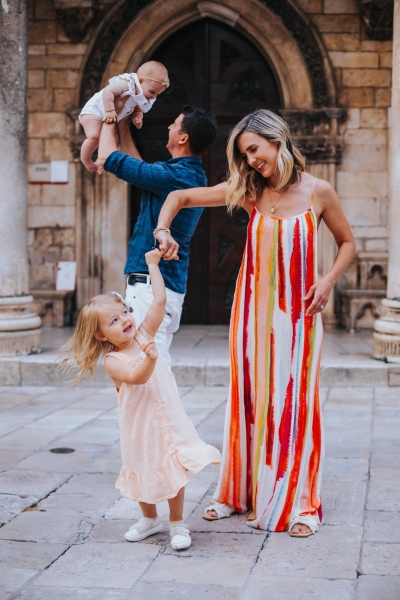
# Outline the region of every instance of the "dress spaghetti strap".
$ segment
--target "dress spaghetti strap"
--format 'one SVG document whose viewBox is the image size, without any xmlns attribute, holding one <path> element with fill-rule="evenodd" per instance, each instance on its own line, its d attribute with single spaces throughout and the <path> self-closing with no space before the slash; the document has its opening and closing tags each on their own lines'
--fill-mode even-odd
<svg viewBox="0 0 400 600">
<path fill-rule="evenodd" d="M 318 178 L 314 178 L 312 189 L 311 202 L 311 206 L 313 206 L 314 202 L 314 195 L 315 183 L 317 179 Z"/>
</svg>

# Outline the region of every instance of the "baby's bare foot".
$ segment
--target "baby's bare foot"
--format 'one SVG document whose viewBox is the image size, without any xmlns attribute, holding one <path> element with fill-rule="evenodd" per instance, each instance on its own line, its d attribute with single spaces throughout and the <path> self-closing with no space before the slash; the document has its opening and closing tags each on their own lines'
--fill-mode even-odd
<svg viewBox="0 0 400 600">
<path fill-rule="evenodd" d="M 94 172 L 98 171 L 98 167 L 94 162 L 90 160 L 91 161 L 82 161 L 84 165 L 89 172 Z"/>
</svg>

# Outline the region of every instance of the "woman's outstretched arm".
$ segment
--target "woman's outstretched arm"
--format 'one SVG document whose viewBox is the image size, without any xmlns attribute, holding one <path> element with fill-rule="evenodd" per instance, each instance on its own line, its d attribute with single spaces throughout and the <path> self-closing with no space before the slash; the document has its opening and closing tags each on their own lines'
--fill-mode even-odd
<svg viewBox="0 0 400 600">
<path fill-rule="evenodd" d="M 164 227 L 168 228 L 177 214 L 182 208 L 197 207 L 214 207 L 225 206 L 225 194 L 228 184 L 225 182 L 215 186 L 206 188 L 195 188 L 173 191 L 167 197 L 160 212 L 157 227 Z M 155 235 L 160 243 L 160 249 L 163 259 L 168 260 L 178 260 L 178 250 L 179 246 L 169 233 L 161 230 Z"/>
</svg>

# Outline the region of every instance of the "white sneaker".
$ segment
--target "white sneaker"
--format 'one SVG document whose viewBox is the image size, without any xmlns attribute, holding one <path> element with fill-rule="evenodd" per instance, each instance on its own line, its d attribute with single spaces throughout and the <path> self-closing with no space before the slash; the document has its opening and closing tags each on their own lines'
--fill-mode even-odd
<svg viewBox="0 0 400 600">
<path fill-rule="evenodd" d="M 170 527 L 171 545 L 173 549 L 177 550 L 181 550 L 187 548 L 191 546 L 191 542 L 190 531 L 187 525 L 184 521 L 178 521 L 180 522 L 170 523 Z"/>
<path fill-rule="evenodd" d="M 154 519 L 143 517 L 138 520 L 138 522 L 131 526 L 124 536 L 127 541 L 134 542 L 140 541 L 158 532 L 162 531 L 163 525 L 161 520 L 158 516 Z"/>
</svg>

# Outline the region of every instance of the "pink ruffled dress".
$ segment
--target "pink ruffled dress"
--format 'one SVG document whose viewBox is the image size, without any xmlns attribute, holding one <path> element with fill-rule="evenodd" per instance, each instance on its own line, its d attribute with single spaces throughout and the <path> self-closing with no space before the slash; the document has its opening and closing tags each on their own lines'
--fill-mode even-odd
<svg viewBox="0 0 400 600">
<path fill-rule="evenodd" d="M 118 479 L 115 485 L 122 495 L 133 500 L 154 504 L 175 497 L 180 489 L 190 480 L 187 471 L 195 474 L 210 463 L 218 464 L 222 458 L 218 449 L 202 441 L 185 411 L 171 376 L 163 360 L 159 356 L 152 376 L 146 384 L 136 385 L 123 383 L 117 392 L 122 461 L 123 465 Z M 144 352 L 132 358 L 120 352 L 111 352 L 106 356 L 112 356 L 136 369 L 145 358 Z M 140 345 L 146 341 L 143 335 L 138 331 L 135 337 Z"/>
</svg>

